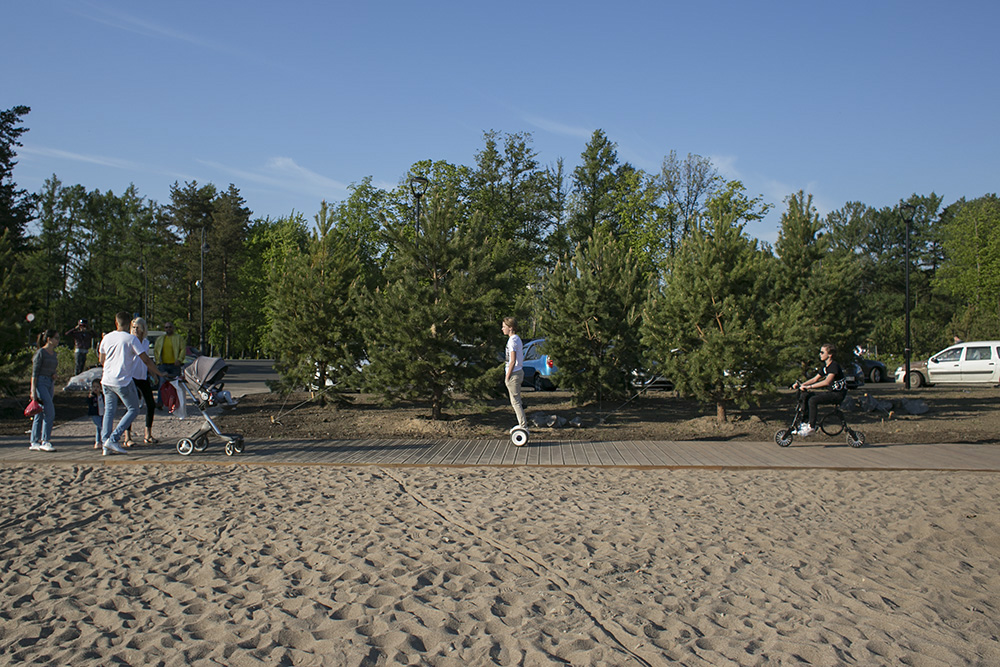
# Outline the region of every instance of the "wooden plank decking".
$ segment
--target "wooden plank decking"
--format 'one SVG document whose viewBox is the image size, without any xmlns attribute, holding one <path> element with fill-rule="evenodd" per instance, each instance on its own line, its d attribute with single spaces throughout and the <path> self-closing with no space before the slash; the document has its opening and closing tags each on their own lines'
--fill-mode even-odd
<svg viewBox="0 0 1000 667">
<path fill-rule="evenodd" d="M 21 437 L 0 437 L 0 465 L 59 464 L 63 465 L 178 464 L 442 466 L 476 466 L 601 467 L 759 469 L 802 468 L 857 470 L 960 470 L 1000 472 L 1000 445 L 962 444 L 905 444 L 869 445 L 859 449 L 848 448 L 841 440 L 798 440 L 789 448 L 780 448 L 774 442 L 578 441 L 532 440 L 526 447 L 516 448 L 506 439 L 463 440 L 398 439 L 247 441 L 244 454 L 226 457 L 222 442 L 214 439 L 207 451 L 184 457 L 176 453 L 173 442 L 136 449 L 125 455 L 105 457 L 85 441 L 57 442 L 56 453 L 31 452 Z"/>
</svg>

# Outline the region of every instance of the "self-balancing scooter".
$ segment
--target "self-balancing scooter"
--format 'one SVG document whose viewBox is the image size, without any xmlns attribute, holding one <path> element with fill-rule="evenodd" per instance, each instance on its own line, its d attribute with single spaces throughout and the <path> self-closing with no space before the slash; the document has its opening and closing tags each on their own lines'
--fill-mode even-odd
<svg viewBox="0 0 1000 667">
<path fill-rule="evenodd" d="M 513 428 L 510 432 L 511 443 L 518 447 L 521 447 L 527 444 L 529 439 L 529 431 L 525 428 L 518 427 Z"/>
</svg>

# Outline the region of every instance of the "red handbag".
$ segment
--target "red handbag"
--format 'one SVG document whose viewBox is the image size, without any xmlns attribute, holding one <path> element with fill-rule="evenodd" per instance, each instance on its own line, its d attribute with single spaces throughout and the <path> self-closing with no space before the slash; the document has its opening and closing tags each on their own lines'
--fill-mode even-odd
<svg viewBox="0 0 1000 667">
<path fill-rule="evenodd" d="M 37 414 L 43 411 L 43 405 L 33 398 L 29 403 L 25 409 L 24 412 L 25 417 L 32 417 Z"/>
</svg>

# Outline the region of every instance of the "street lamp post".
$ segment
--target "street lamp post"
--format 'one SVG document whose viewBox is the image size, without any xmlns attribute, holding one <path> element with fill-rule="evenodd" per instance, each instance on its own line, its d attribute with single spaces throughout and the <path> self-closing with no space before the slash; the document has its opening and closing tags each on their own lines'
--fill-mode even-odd
<svg viewBox="0 0 1000 667">
<path fill-rule="evenodd" d="M 429 187 L 429 180 L 421 176 L 416 176 L 410 179 L 410 188 L 412 193 L 416 200 L 416 209 L 415 238 L 419 237 L 420 211 L 421 198 L 425 195 Z"/>
<path fill-rule="evenodd" d="M 205 254 L 208 250 L 205 238 L 206 230 L 203 224 L 201 231 L 200 266 L 200 280 L 197 282 L 200 290 L 200 335 L 199 348 L 201 353 L 206 355 L 204 320 L 204 268 Z"/>
<path fill-rule="evenodd" d="M 905 346 L 904 350 L 905 360 L 905 370 L 904 379 L 906 391 L 910 390 L 911 384 L 910 372 L 911 356 L 910 289 L 910 245 L 911 229 L 915 211 L 915 205 L 903 202 L 900 206 L 900 213 L 905 223 L 906 228 L 905 245 Z"/>
</svg>

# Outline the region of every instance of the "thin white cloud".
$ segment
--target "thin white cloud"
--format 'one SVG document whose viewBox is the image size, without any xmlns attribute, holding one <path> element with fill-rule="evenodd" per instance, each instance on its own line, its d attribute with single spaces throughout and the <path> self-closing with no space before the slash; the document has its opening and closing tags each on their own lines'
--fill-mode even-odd
<svg viewBox="0 0 1000 667">
<path fill-rule="evenodd" d="M 290 157 L 273 157 L 268 160 L 260 170 L 252 171 L 232 167 L 216 162 L 198 159 L 199 163 L 240 179 L 285 191 L 289 191 L 311 195 L 321 198 L 330 198 L 332 194 L 343 194 L 347 192 L 347 185 L 314 172 L 299 165 Z"/>
<path fill-rule="evenodd" d="M 542 130 L 556 134 L 578 138 L 589 139 L 592 137 L 594 130 L 575 126 L 573 126 L 531 115 L 524 115 L 523 120 L 527 123 Z"/>
<path fill-rule="evenodd" d="M 177 30 L 169 26 L 156 23 L 140 18 L 113 10 L 103 6 L 90 3 L 81 3 L 71 10 L 78 15 L 95 22 L 117 29 L 148 37 L 152 37 L 183 42 L 222 52 L 234 53 L 233 50 L 207 39 Z"/>
<path fill-rule="evenodd" d="M 134 162 L 122 159 L 98 155 L 87 155 L 56 149 L 41 147 L 26 147 L 19 148 L 19 153 L 30 156 L 53 158 L 86 163 L 128 170 L 145 170 L 142 166 Z"/>
</svg>

